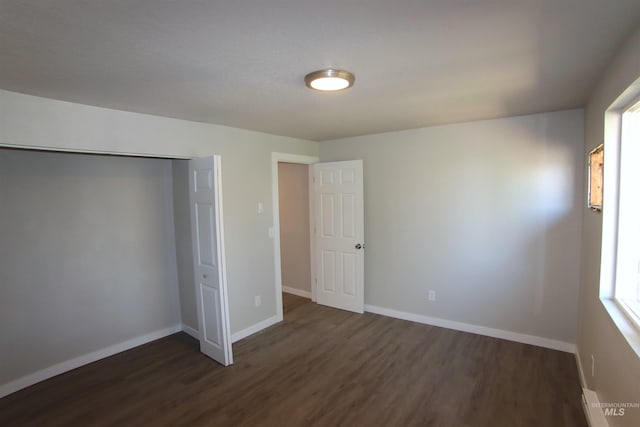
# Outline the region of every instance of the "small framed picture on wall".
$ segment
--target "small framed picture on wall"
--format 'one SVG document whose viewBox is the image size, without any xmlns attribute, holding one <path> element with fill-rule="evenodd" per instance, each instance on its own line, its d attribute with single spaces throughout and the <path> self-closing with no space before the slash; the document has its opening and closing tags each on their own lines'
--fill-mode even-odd
<svg viewBox="0 0 640 427">
<path fill-rule="evenodd" d="M 595 211 L 602 211 L 603 191 L 603 175 L 604 153 L 604 147 L 602 143 L 589 153 L 588 164 L 588 208 Z"/>
</svg>

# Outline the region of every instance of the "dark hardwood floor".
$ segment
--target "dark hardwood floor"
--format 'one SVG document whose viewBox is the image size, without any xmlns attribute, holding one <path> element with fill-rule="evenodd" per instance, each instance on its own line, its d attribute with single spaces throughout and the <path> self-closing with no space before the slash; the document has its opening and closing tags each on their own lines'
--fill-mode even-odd
<svg viewBox="0 0 640 427">
<path fill-rule="evenodd" d="M 580 390 L 575 361 L 571 354 L 369 314 L 360 315 L 316 305 L 305 299 L 284 294 L 285 321 L 233 345 L 235 365 L 224 369 L 198 352 L 198 342 L 182 332 L 80 368 L 0 399 L 0 426 L 368 426 L 509 426 L 586 426 L 580 403 Z"/>
</svg>

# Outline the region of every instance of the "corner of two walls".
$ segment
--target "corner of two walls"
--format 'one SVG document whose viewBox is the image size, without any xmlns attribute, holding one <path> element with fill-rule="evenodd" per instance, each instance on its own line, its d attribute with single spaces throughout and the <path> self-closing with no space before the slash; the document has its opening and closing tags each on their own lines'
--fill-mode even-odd
<svg viewBox="0 0 640 427">
<path fill-rule="evenodd" d="M 311 295 L 309 247 L 310 240 L 309 231 L 309 206 L 308 165 L 279 163 L 278 174 L 279 179 L 281 243 L 282 281 L 283 288 L 299 295 Z M 176 252 L 183 326 L 188 333 L 195 335 L 198 329 L 198 322 L 196 312 L 190 225 L 188 184 L 188 160 L 173 160 L 174 213 L 175 217 Z M 263 216 L 269 216 L 271 211 L 266 206 L 262 215 L 257 214 L 257 205 L 258 201 L 266 205 L 272 200 L 271 187 L 268 194 L 255 198 L 254 215 L 253 221 L 261 221 Z M 232 321 L 232 330 L 234 334 L 244 335 L 241 328 L 235 326 Z M 231 271 L 228 283 L 230 288 L 237 287 Z M 230 306 L 237 308 L 240 304 L 231 295 Z M 267 229 L 254 238 L 262 241 L 267 234 Z M 225 215 L 234 215 L 225 200 Z M 255 324 L 260 324 L 274 315 L 272 315 Z M 253 325 L 247 325 L 244 329 L 253 329 Z M 273 251 L 273 240 L 269 239 Z M 273 257 L 263 257 L 268 260 Z M 261 293 L 261 299 L 266 297 Z M 272 290 L 266 289 L 267 294 Z M 273 223 L 269 222 L 267 228 Z"/>
<path fill-rule="evenodd" d="M 222 180 L 231 330 L 236 333 L 275 316 L 274 253 L 268 230 L 273 223 L 271 189 L 271 152 L 314 155 L 320 152 L 322 160 L 364 159 L 365 171 L 365 224 L 367 236 L 366 303 L 388 308 L 569 341 L 575 340 L 577 278 L 572 273 L 578 270 L 579 218 L 574 217 L 582 202 L 582 148 L 582 111 L 563 112 L 437 127 L 352 138 L 343 141 L 320 143 L 219 126 L 93 107 L 9 92 L 0 90 L 0 124 L 5 142 L 28 147 L 188 158 L 216 154 L 222 155 Z M 186 266 L 178 267 L 184 324 L 195 327 L 195 316 L 189 305 L 189 256 L 190 244 L 181 237 L 190 235 L 184 231 L 176 234 L 177 260 Z M 178 204 L 188 196 L 179 192 L 180 161 L 174 162 L 174 202 L 176 229 L 185 227 Z M 427 289 L 437 290 L 438 302 L 429 306 L 424 296 Z M 253 306 L 255 295 L 262 296 L 262 307 Z M 258 214 L 255 206 L 263 202 L 265 212 Z"/>
<path fill-rule="evenodd" d="M 232 333 L 249 328 L 275 315 L 273 242 L 267 232 L 273 222 L 271 200 L 271 155 L 272 151 L 321 156 L 322 161 L 364 159 L 365 172 L 365 231 L 367 239 L 366 303 L 388 308 L 570 342 L 574 342 L 576 330 L 580 234 L 583 193 L 583 114 L 577 110 L 427 128 L 317 143 L 230 128 L 92 107 L 1 91 L 2 113 L 0 120 L 6 141 L 29 147 L 101 152 L 118 152 L 183 158 L 220 154 L 223 160 L 222 171 L 228 278 Z M 173 162 L 175 240 L 183 324 L 196 327 L 190 253 L 191 247 L 185 213 L 186 199 L 186 161 Z M 427 288 L 437 290 L 437 303 L 429 305 L 425 296 Z M 254 295 L 260 295 L 264 305 L 254 308 Z M 264 213 L 257 214 L 256 203 L 264 203 Z"/>
<path fill-rule="evenodd" d="M 170 161 L 166 160 L 41 152 L 0 148 L 0 197 L 3 201 L 0 211 L 0 295 L 0 346 L 2 350 L 0 369 L 0 397 L 36 382 L 175 331 L 180 318 L 174 252 Z"/>
<path fill-rule="evenodd" d="M 440 319 L 557 341 L 565 348 L 573 348 L 576 339 L 580 261 L 580 237 L 583 194 L 583 110 L 570 110 L 558 112 L 465 123 L 350 138 L 320 143 L 320 161 L 362 159 L 364 163 L 365 238 L 367 245 L 365 264 L 365 304 L 402 313 Z M 436 290 L 437 300 L 429 303 L 426 292 Z"/>
<path fill-rule="evenodd" d="M 272 223 L 271 190 L 271 152 L 278 152 L 317 156 L 317 143 L 309 141 L 220 126 L 83 105 L 0 90 L 0 126 L 3 145 L 27 149 L 117 154 L 154 157 L 185 158 L 221 155 L 228 275 L 232 333 L 249 328 L 276 314 L 273 242 L 267 234 Z M 186 178 L 186 161 L 166 161 L 173 165 L 173 174 L 168 166 L 162 178 L 168 189 L 173 183 L 175 200 L 168 196 L 155 210 L 175 211 L 175 218 L 165 218 L 163 224 L 173 236 L 169 236 L 165 246 L 153 248 L 159 250 L 169 246 L 177 248 L 175 254 L 162 254 L 167 260 L 162 272 L 175 260 L 187 268 L 170 268 L 171 296 L 176 303 L 165 311 L 154 308 L 155 315 L 170 319 L 171 327 L 163 332 L 174 331 L 182 310 L 182 321 L 189 326 L 196 326 L 192 286 L 184 286 L 190 279 L 191 264 L 188 219 L 185 224 L 184 208 L 188 210 L 188 193 L 179 191 Z M 107 339 L 95 339 L 83 347 L 78 335 L 68 340 L 77 351 L 66 351 L 59 357 L 39 346 L 37 354 L 51 356 L 19 372 L 9 373 L 6 379 L 12 381 L 11 375 L 26 374 L 24 380 L 0 387 L 0 392 L 14 390 L 113 353 L 142 343 L 134 330 L 126 330 L 125 317 L 112 316 L 107 323 L 124 322 L 125 330 L 122 334 L 106 331 Z M 40 337 L 58 344 L 60 335 L 53 332 Z M 158 338 L 157 334 L 145 333 L 156 324 L 146 325 L 144 340 Z M 262 307 L 253 307 L 254 295 L 262 295 Z M 264 203 L 264 214 L 255 213 L 258 201 Z M 182 285 L 179 289 L 183 302 L 180 311 L 176 281 Z M 148 277 L 155 277 L 160 269 L 150 268 Z M 157 160 L 133 159 L 128 162 L 157 162 Z M 78 322 L 74 327 L 82 327 L 84 323 Z M 2 309 L 1 314 L 10 313 Z M 0 269 L 4 273 L 10 270 Z"/>
<path fill-rule="evenodd" d="M 618 329 L 600 299 L 600 262 L 602 239 L 602 214 L 589 211 L 586 207 L 586 200 L 583 200 L 582 207 L 583 214 L 580 303 L 580 330 L 578 340 L 578 355 L 584 369 L 584 386 L 595 391 L 601 402 L 629 402 L 636 403 L 640 398 L 640 360 Z M 609 62 L 608 67 L 597 83 L 587 104 L 585 112 L 585 143 L 582 154 L 586 159 L 587 153 L 604 141 L 605 131 L 605 113 L 616 100 L 633 84 L 640 78 L 640 29 L 634 32 Z M 640 409 L 630 409 L 621 417 L 607 417 L 610 426 L 628 427 L 640 425 Z M 591 374 L 592 356 L 595 363 L 595 375 Z"/>
<path fill-rule="evenodd" d="M 271 163 L 271 152 L 311 155 L 317 155 L 317 143 L 309 141 L 301 142 L 285 138 L 276 143 L 246 142 L 244 146 L 228 144 L 225 149 L 215 152 L 222 155 L 222 179 L 223 207 L 231 331 L 233 336 L 244 336 L 246 331 L 253 331 L 256 327 L 267 323 L 276 316 L 275 280 L 273 242 L 268 233 L 273 224 L 272 212 Z M 173 160 L 174 215 L 176 240 L 176 252 L 182 319 L 185 329 L 192 334 L 198 330 L 195 300 L 188 195 L 188 160 Z M 259 308 L 254 305 L 254 296 L 260 296 L 262 304 Z M 262 202 L 264 209 L 262 213 L 258 213 L 257 204 Z"/>
</svg>

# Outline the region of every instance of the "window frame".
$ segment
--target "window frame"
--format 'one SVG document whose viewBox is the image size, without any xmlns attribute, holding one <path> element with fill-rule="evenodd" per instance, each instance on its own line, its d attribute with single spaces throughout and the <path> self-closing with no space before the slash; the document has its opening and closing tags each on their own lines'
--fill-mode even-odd
<svg viewBox="0 0 640 427">
<path fill-rule="evenodd" d="M 616 299 L 616 287 L 618 238 L 620 166 L 620 161 L 623 113 L 640 102 L 640 78 L 623 92 L 604 112 L 604 158 L 603 181 L 603 196 L 602 211 L 597 211 L 597 215 L 601 217 L 601 242 L 599 284 L 598 295 L 603 308 L 635 354 L 640 360 L 640 326 L 635 315 L 624 302 Z"/>
<path fill-rule="evenodd" d="M 613 299 L 637 329 L 640 330 L 640 254 L 640 243 L 636 243 L 633 238 L 628 238 L 629 234 L 636 235 L 640 234 L 640 202 L 632 191 L 638 187 L 633 184 L 640 181 L 640 170 L 636 167 L 636 162 L 640 162 L 640 97 L 636 97 L 620 114 L 620 132 L 618 148 L 617 188 L 618 196 L 616 234 L 616 266 Z M 626 249 L 620 247 L 626 245 L 633 246 Z M 629 157 L 622 158 L 625 151 Z M 632 196 L 625 197 L 627 193 L 632 193 Z M 634 254 L 627 254 L 633 250 Z"/>
</svg>

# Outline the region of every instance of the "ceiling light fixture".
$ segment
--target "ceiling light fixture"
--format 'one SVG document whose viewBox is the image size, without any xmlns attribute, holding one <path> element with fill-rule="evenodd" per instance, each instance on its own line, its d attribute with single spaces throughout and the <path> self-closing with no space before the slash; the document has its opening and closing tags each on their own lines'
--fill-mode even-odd
<svg viewBox="0 0 640 427">
<path fill-rule="evenodd" d="M 343 70 L 327 69 L 311 72 L 305 76 L 305 82 L 306 86 L 312 89 L 320 91 L 339 91 L 353 86 L 356 77 L 351 73 Z"/>
</svg>

